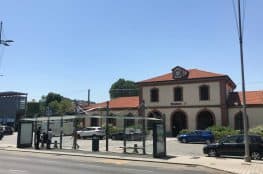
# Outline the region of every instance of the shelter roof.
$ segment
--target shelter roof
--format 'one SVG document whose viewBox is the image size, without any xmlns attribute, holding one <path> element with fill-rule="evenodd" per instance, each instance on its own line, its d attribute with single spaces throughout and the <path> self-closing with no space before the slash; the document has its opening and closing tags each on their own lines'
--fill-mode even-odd
<svg viewBox="0 0 263 174">
<path fill-rule="evenodd" d="M 12 91 L 7 91 L 5 92 L 0 92 L 0 96 L 12 96 L 23 95 L 27 95 L 27 93 L 24 93 Z"/>
</svg>

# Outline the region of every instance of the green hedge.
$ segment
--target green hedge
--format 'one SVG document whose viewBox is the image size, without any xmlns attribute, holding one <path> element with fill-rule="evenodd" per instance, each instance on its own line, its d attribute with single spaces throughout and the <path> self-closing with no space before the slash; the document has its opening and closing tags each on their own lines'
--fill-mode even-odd
<svg viewBox="0 0 263 174">
<path fill-rule="evenodd" d="M 109 124 L 108 126 L 109 130 L 109 134 L 115 134 L 113 133 L 123 132 L 123 129 L 119 128 L 120 127 L 113 126 Z M 102 128 L 104 128 L 106 131 L 106 125 L 103 125 Z"/>
<path fill-rule="evenodd" d="M 251 128 L 249 131 L 250 134 L 254 134 L 259 135 L 263 137 L 263 125 L 260 125 L 254 128 Z"/>
<path fill-rule="evenodd" d="M 216 141 L 226 136 L 231 135 L 235 135 L 240 133 L 240 132 L 229 127 L 219 126 L 213 126 L 206 129 L 209 130 L 213 133 L 213 134 L 215 137 L 215 139 Z M 194 130 L 184 129 L 180 131 L 178 135 L 192 132 Z"/>
<path fill-rule="evenodd" d="M 233 128 L 222 126 L 213 126 L 206 129 L 209 130 L 213 133 L 213 134 L 215 138 L 216 141 L 226 136 L 231 135 L 235 135 L 241 133 L 237 130 L 234 130 Z"/>
<path fill-rule="evenodd" d="M 192 132 L 193 130 L 188 129 L 184 129 L 180 131 L 178 135 L 178 136 L 182 134 L 186 134 Z"/>
<path fill-rule="evenodd" d="M 226 136 L 231 135 L 236 135 L 242 133 L 238 130 L 234 130 L 233 128 L 222 126 L 213 126 L 206 129 L 209 130 L 214 134 L 215 138 L 216 141 Z M 249 130 L 249 134 L 254 134 L 259 135 L 263 137 L 263 125 L 261 125 L 254 128 L 252 128 Z M 194 130 L 184 129 L 180 131 L 178 135 L 192 132 Z"/>
</svg>

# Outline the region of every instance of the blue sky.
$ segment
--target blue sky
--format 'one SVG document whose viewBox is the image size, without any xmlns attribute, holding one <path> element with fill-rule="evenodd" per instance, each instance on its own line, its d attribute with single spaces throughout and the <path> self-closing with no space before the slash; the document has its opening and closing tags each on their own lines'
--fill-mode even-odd
<svg viewBox="0 0 263 174">
<path fill-rule="evenodd" d="M 112 83 L 121 78 L 135 81 L 139 81 L 170 72 L 172 68 L 178 65 L 188 69 L 195 68 L 218 73 L 228 74 L 237 85 L 237 90 L 241 90 L 241 83 L 239 49 L 236 25 L 232 4 L 232 0 L 119 0 L 47 0 L 43 1 L 27 0 L 10 0 L 1 2 L 0 18 L 4 23 L 4 38 L 16 40 L 10 48 L 0 48 L 1 62 L 0 73 L 4 75 L 0 80 L 0 91 L 18 91 L 28 93 L 29 100 L 37 99 L 51 91 L 73 99 L 87 99 L 88 89 L 91 89 L 91 100 L 98 102 L 108 100 L 109 96 L 108 92 Z M 263 52 L 263 25 L 262 21 L 263 15 L 263 0 L 258 0 L 246 1 L 246 8 L 244 46 L 245 71 L 246 85 L 247 90 L 263 90 L 263 85 Z"/>
</svg>

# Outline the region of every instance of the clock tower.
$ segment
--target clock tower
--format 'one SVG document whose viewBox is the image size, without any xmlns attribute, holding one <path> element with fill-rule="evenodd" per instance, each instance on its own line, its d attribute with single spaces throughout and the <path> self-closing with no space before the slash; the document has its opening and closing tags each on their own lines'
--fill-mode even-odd
<svg viewBox="0 0 263 174">
<path fill-rule="evenodd" d="M 179 66 L 176 66 L 176 67 L 172 69 L 173 80 L 174 79 L 178 79 L 187 78 L 189 73 L 188 71 L 183 68 Z"/>
</svg>

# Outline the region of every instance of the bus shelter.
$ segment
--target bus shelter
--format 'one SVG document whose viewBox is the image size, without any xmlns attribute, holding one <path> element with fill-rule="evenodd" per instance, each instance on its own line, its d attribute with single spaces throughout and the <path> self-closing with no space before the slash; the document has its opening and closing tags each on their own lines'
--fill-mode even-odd
<svg viewBox="0 0 263 174">
<path fill-rule="evenodd" d="M 103 147 L 106 152 L 108 151 L 111 152 L 111 147 L 115 145 L 115 148 L 121 149 L 123 153 L 128 153 L 129 149 L 133 151 L 131 152 L 138 153 L 139 149 L 144 155 L 148 152 L 152 151 L 153 156 L 159 158 L 166 156 L 166 147 L 165 116 L 161 119 L 138 116 L 131 117 L 127 116 L 107 116 L 95 115 L 91 116 L 85 115 L 66 115 L 62 116 L 56 116 L 32 118 L 26 118 L 20 121 L 20 125 L 31 122 L 33 123 L 32 133 L 37 130 L 38 127 L 41 127 L 42 132 L 47 132 L 51 127 L 54 137 L 52 142 L 55 148 L 63 149 L 86 150 L 91 150 L 91 145 L 87 149 L 88 140 L 82 140 L 78 139 L 77 131 L 82 129 L 80 122 L 84 119 L 89 119 L 94 118 L 101 119 L 105 120 L 105 139 L 101 141 Z M 130 133 L 128 132 L 129 128 L 123 123 L 122 132 L 120 132 L 124 135 L 121 141 L 113 141 L 109 126 L 109 119 L 116 119 L 123 120 L 123 122 L 130 120 L 136 120 L 140 125 L 140 132 L 137 132 L 137 136 L 136 140 L 131 139 Z M 25 126 L 20 126 L 19 133 L 18 141 L 24 139 L 23 134 Z M 146 130 L 146 125 L 147 121 L 151 121 L 154 125 L 152 130 Z M 36 142 L 36 135 L 32 139 L 31 145 Z M 146 151 L 148 146 L 151 149 L 146 152 Z M 25 147 L 20 142 L 20 147 Z M 30 134 L 28 127 L 27 134 Z M 150 145 L 146 144 L 151 141 Z M 28 146 L 28 139 L 26 148 Z M 148 140 L 147 137 L 151 137 Z"/>
</svg>

